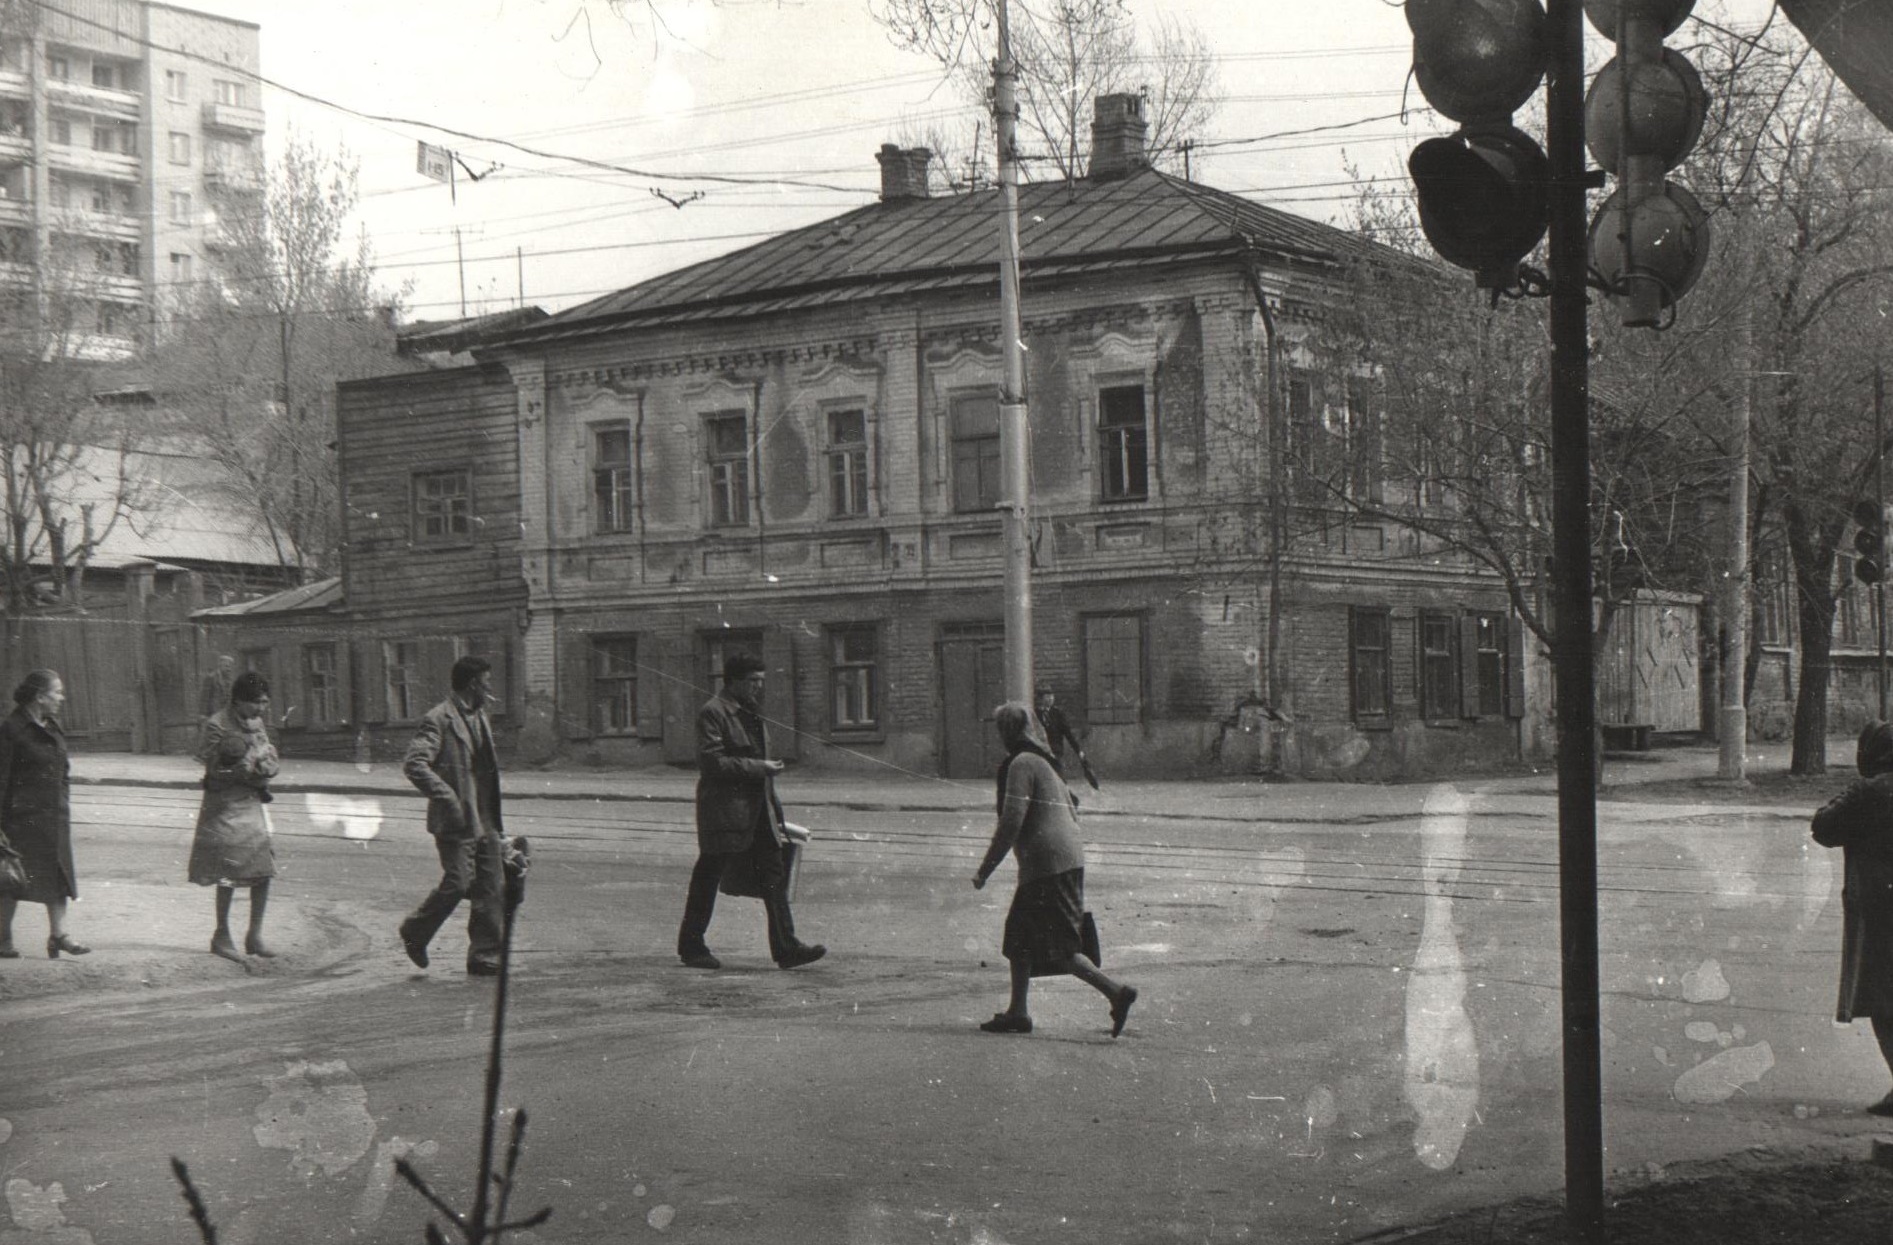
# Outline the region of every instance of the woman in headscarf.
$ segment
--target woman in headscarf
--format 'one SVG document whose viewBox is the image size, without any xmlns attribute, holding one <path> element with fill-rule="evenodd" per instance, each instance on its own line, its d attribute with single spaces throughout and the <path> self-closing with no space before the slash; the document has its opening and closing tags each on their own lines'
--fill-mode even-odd
<svg viewBox="0 0 1893 1245">
<path fill-rule="evenodd" d="M 1861 1017 L 1869 1018 L 1882 1055 L 1893 1072 L 1893 724 L 1878 720 L 1867 725 L 1858 739 L 1856 766 L 1861 778 L 1813 815 L 1812 836 L 1818 844 L 1844 850 L 1842 901 L 1843 946 L 1836 1019 L 1844 1024 Z M 1865 1110 L 1878 1116 L 1893 1116 L 1892 1091 Z"/>
<path fill-rule="evenodd" d="M 245 886 L 249 892 L 248 926 L 243 953 L 261 957 L 274 956 L 261 937 L 274 865 L 270 829 L 264 805 L 271 801 L 267 783 L 278 773 L 278 756 L 265 728 L 270 697 L 266 678 L 256 671 L 246 671 L 233 679 L 229 703 L 204 721 L 196 758 L 205 765 L 204 790 L 188 867 L 189 882 L 215 886 L 215 928 L 209 951 L 217 956 L 243 962 L 230 932 L 229 917 L 236 887 Z"/>
<path fill-rule="evenodd" d="M 63 683 L 57 671 L 43 669 L 30 672 L 13 691 L 15 709 L 0 725 L 0 839 L 20 854 L 28 876 L 28 891 L 22 898 L 0 898 L 0 958 L 18 958 L 12 938 L 12 923 L 18 901 L 44 904 L 48 914 L 47 955 L 86 955 L 91 949 L 73 940 L 66 931 L 67 902 L 78 895 L 71 837 L 68 751 L 57 715 L 66 701 Z"/>
<path fill-rule="evenodd" d="M 1004 928 L 1002 950 L 1010 965 L 1011 992 L 1008 1007 L 979 1026 L 996 1033 L 1030 1033 L 1033 1027 L 1027 1004 L 1032 977 L 1073 974 L 1110 1000 L 1113 1038 L 1121 1033 L 1138 991 L 1112 981 L 1082 950 L 1084 858 L 1072 795 L 1057 771 L 1031 706 L 1010 701 L 994 711 L 995 726 L 1007 753 L 997 775 L 997 829 L 972 884 L 980 889 L 1009 852 L 1017 858 L 1018 882 Z"/>
</svg>

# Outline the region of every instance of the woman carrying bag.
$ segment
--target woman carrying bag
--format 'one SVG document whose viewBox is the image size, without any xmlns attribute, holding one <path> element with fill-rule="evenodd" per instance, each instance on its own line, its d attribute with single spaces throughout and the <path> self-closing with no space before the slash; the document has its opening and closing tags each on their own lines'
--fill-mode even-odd
<svg viewBox="0 0 1893 1245">
<path fill-rule="evenodd" d="M 246 671 L 234 679 L 228 704 L 205 719 L 196 758 L 205 765 L 204 790 L 187 870 L 189 882 L 215 887 L 215 924 L 210 953 L 241 963 L 244 955 L 270 957 L 275 954 L 261 939 L 271 880 L 275 872 L 272 839 L 266 805 L 271 799 L 267 784 L 278 774 L 279 758 L 265 726 L 270 699 L 267 680 L 257 671 Z M 229 923 L 234 891 L 240 885 L 249 891 L 248 926 L 241 955 L 232 936 Z"/>
<path fill-rule="evenodd" d="M 997 773 L 997 830 L 972 883 L 982 887 L 1009 852 L 1017 858 L 1018 884 L 1005 922 L 1002 949 L 1010 968 L 1011 989 L 1009 1005 L 979 1027 L 993 1033 L 1031 1033 L 1033 1026 L 1027 1006 L 1032 977 L 1073 974 L 1109 999 L 1113 1038 L 1121 1034 L 1138 991 L 1112 981 L 1083 950 L 1084 904 L 1084 856 L 1072 796 L 1059 774 L 1030 705 L 1010 701 L 994 711 L 995 727 L 1008 754 Z"/>
<path fill-rule="evenodd" d="M 77 895 L 70 817 L 69 768 L 65 739 L 57 717 L 65 702 L 64 684 L 56 671 L 42 669 L 30 672 L 14 690 L 15 709 L 0 725 L 0 840 L 20 855 L 28 881 L 22 893 L 0 897 L 0 958 L 19 958 L 12 939 L 12 923 L 19 901 L 44 904 L 48 914 L 47 956 L 88 954 L 90 948 L 73 940 L 66 931 L 67 902 Z"/>
</svg>

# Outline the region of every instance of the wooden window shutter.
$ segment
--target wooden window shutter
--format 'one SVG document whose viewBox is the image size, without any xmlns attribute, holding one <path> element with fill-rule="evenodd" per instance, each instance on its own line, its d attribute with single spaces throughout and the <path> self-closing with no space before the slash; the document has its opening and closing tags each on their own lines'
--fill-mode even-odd
<svg viewBox="0 0 1893 1245">
<path fill-rule="evenodd" d="M 1480 717 L 1480 677 L 1478 616 L 1470 612 L 1460 615 L 1458 633 L 1458 658 L 1460 677 L 1460 716 L 1467 718 Z"/>
<path fill-rule="evenodd" d="M 796 759 L 800 757 L 800 735 L 797 716 L 794 653 L 790 633 L 781 627 L 769 627 L 764 634 L 762 657 L 767 667 L 768 680 L 763 709 L 767 722 L 770 755 L 775 758 Z"/>
<path fill-rule="evenodd" d="M 1526 693 L 1524 673 L 1524 654 L 1525 628 L 1520 618 L 1508 616 L 1503 619 L 1505 635 L 1504 651 L 1505 665 L 1505 712 L 1507 717 L 1516 719 L 1524 717 L 1526 708 Z"/>
<path fill-rule="evenodd" d="M 385 665 L 382 637 L 370 635 L 359 647 L 360 663 L 359 697 L 358 702 L 361 720 L 366 723 L 384 723 L 388 721 Z"/>
<path fill-rule="evenodd" d="M 593 708 L 591 702 L 591 670 L 592 656 L 590 635 L 573 627 L 561 629 L 558 655 L 561 676 L 559 680 L 560 698 L 558 717 L 561 737 L 568 740 L 582 740 L 593 738 Z"/>
<path fill-rule="evenodd" d="M 360 708 L 362 701 L 354 677 L 353 644 L 339 636 L 334 645 L 336 667 L 334 676 L 338 692 L 337 719 L 336 726 L 351 726 L 361 719 Z"/>
<path fill-rule="evenodd" d="M 713 691 L 702 687 L 702 668 L 695 639 L 687 634 L 678 634 L 670 637 L 652 656 L 661 655 L 661 663 L 662 677 L 656 692 L 662 706 L 663 751 L 666 761 L 683 764 L 697 764 L 696 722 L 698 712 Z"/>
</svg>

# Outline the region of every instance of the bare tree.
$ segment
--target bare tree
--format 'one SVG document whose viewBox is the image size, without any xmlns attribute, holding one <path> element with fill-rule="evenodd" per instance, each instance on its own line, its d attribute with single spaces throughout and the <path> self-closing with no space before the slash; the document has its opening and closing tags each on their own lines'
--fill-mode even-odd
<svg viewBox="0 0 1893 1245">
<path fill-rule="evenodd" d="M 341 380 L 398 370 L 391 319 L 396 297 L 377 290 L 366 237 L 346 245 L 347 220 L 356 202 L 356 166 L 345 154 L 329 153 L 294 135 L 268 174 L 228 171 L 216 199 L 219 262 L 213 275 L 174 292 L 161 323 L 152 366 L 163 401 L 185 433 L 222 467 L 230 482 L 228 500 L 256 515 L 283 565 L 316 569 L 332 563 L 339 531 L 334 436 L 334 384 Z"/>
<path fill-rule="evenodd" d="M 1205 35 L 1185 19 L 1163 16 L 1147 34 L 1140 30 L 1125 0 L 1014 0 L 1010 7 L 1013 57 L 1019 65 L 1021 85 L 1021 144 L 1029 163 L 1047 164 L 1062 178 L 1083 177 L 1088 166 L 1090 124 L 1098 95 L 1142 91 L 1148 99 L 1147 149 L 1156 164 L 1180 161 L 1183 144 L 1206 127 L 1219 104 L 1214 61 Z M 991 0 L 870 0 L 870 11 L 897 44 L 932 56 L 957 73 L 964 95 L 983 108 L 990 82 L 989 65 L 997 50 Z"/>
</svg>

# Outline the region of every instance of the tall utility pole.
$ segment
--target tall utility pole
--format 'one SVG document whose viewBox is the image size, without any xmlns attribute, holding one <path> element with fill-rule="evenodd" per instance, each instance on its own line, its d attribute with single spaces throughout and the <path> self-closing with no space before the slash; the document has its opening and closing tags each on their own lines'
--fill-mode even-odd
<svg viewBox="0 0 1893 1245">
<path fill-rule="evenodd" d="M 1566 1215 L 1575 1238 L 1590 1245 L 1603 1240 L 1603 1159 L 1595 792 L 1598 769 L 1594 692 L 1588 419 L 1588 346 L 1586 277 L 1589 265 L 1585 188 L 1583 13 L 1581 0 L 1548 0 L 1547 153 L 1550 174 L 1549 233 L 1554 594 L 1560 883 L 1560 913 Z"/>
<path fill-rule="evenodd" d="M 1012 57 L 1007 0 L 995 0 L 998 42 L 994 70 L 993 110 L 995 125 L 1001 219 L 1000 289 L 1003 386 L 999 401 L 1005 552 L 1005 687 L 1008 700 L 1033 703 L 1033 665 L 1031 611 L 1031 551 L 1027 524 L 1030 487 L 1025 368 L 1020 297 L 1018 202 L 1018 165 L 1016 157 L 1017 67 Z"/>
<path fill-rule="evenodd" d="M 1735 410 L 1729 488 L 1729 526 L 1730 552 L 1722 611 L 1726 641 L 1723 658 L 1721 711 L 1718 719 L 1719 777 L 1738 782 L 1745 779 L 1745 752 L 1747 725 L 1744 694 L 1749 612 L 1748 477 L 1750 468 L 1749 441 L 1752 413 L 1755 357 L 1752 308 L 1744 307 L 1742 340 L 1745 365 Z"/>
</svg>

